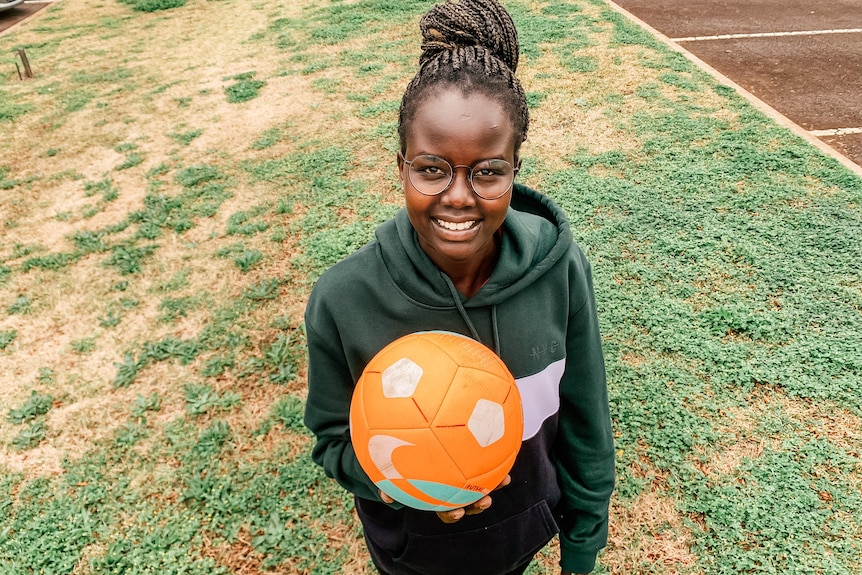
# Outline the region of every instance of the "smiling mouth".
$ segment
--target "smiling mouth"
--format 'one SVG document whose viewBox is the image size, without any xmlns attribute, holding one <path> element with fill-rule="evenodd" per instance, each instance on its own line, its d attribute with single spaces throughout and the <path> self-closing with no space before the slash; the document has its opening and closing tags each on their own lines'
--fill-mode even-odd
<svg viewBox="0 0 862 575">
<path fill-rule="evenodd" d="M 447 230 L 454 231 L 462 231 L 470 229 L 477 225 L 478 221 L 474 220 L 462 222 L 451 222 L 438 219 L 435 219 L 435 222 L 441 227 Z"/>
</svg>

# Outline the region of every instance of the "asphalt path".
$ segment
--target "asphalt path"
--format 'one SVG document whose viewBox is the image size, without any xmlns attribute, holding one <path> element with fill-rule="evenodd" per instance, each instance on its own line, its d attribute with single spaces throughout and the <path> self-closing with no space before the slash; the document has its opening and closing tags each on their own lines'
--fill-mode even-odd
<svg viewBox="0 0 862 575">
<path fill-rule="evenodd" d="M 610 4 L 649 30 L 662 40 L 686 54 L 697 64 L 732 84 L 761 109 L 798 132 L 856 172 L 862 175 L 862 0 L 674 0 L 612 0 Z"/>
</svg>

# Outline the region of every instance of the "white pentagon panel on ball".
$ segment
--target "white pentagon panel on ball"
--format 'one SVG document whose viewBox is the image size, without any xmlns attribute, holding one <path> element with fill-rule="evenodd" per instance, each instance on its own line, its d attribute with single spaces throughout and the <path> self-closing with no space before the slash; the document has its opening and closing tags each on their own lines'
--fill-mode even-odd
<svg viewBox="0 0 862 575">
<path fill-rule="evenodd" d="M 408 358 L 402 358 L 391 365 L 381 373 L 383 392 L 384 396 L 388 398 L 406 398 L 412 396 L 423 374 L 423 368 Z"/>
<path fill-rule="evenodd" d="M 469 430 L 476 439 L 480 446 L 487 447 L 502 438 L 505 432 L 505 418 L 503 406 L 496 402 L 485 399 L 479 399 L 476 404 L 470 417 L 467 424 Z"/>
</svg>

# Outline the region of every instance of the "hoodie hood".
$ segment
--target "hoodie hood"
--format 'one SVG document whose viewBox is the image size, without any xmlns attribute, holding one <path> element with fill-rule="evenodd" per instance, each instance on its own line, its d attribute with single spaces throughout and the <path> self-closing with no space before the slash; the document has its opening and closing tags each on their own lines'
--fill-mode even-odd
<svg viewBox="0 0 862 575">
<path fill-rule="evenodd" d="M 455 306 L 469 308 L 494 306 L 529 286 L 548 271 L 568 250 L 572 242 L 572 236 L 567 218 L 560 208 L 549 198 L 521 184 L 514 184 L 511 204 L 501 229 L 501 242 L 499 259 L 487 283 L 469 300 L 453 289 L 451 280 L 433 263 L 420 246 L 417 235 L 409 220 L 405 209 L 399 210 L 394 219 L 380 226 L 376 232 L 385 266 L 393 281 L 408 297 L 426 306 L 448 308 Z"/>
</svg>

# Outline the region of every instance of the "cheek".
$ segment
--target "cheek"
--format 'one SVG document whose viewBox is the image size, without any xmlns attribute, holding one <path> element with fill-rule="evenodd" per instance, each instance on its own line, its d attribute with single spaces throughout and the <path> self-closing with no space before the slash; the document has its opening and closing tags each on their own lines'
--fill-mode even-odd
<svg viewBox="0 0 862 575">
<path fill-rule="evenodd" d="M 404 186 L 405 207 L 412 222 L 416 223 L 421 218 L 423 218 L 433 202 L 434 198 L 420 194 L 414 190 L 410 189 L 409 185 Z"/>
<path fill-rule="evenodd" d="M 511 194 L 508 195 L 487 206 L 486 211 L 490 219 L 492 219 L 500 225 L 508 213 L 508 209 L 510 202 L 510 198 Z"/>
</svg>

